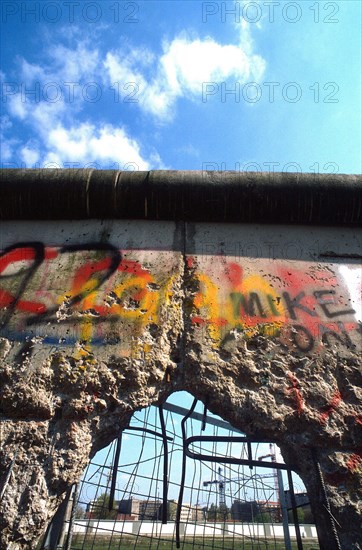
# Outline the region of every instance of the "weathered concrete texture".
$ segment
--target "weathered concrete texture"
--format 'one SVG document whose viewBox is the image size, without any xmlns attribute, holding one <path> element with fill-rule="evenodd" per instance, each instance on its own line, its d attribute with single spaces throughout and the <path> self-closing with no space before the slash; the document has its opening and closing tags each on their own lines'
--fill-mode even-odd
<svg viewBox="0 0 362 550">
<path fill-rule="evenodd" d="M 170 359 L 170 349 L 176 347 L 176 339 L 180 331 L 180 318 L 170 315 L 165 331 L 159 328 L 157 336 L 153 330 L 149 338 L 157 339 L 156 353 L 150 352 L 146 363 L 142 353 L 135 352 L 133 357 L 120 359 L 109 357 L 107 362 L 78 359 L 64 353 L 51 354 L 41 365 L 30 359 L 19 365 L 4 361 L 2 365 L 2 423 L 1 474 L 3 480 L 14 456 L 15 461 L 2 503 L 1 548 L 32 548 L 59 504 L 59 498 L 70 485 L 79 478 L 88 462 L 98 449 L 109 443 L 128 423 L 134 411 L 147 406 L 170 391 L 170 384 L 165 381 L 166 374 L 176 366 Z"/>
<path fill-rule="evenodd" d="M 1 548 L 34 548 L 35 542 L 54 513 L 65 490 L 76 481 L 97 449 L 111 441 L 128 422 L 133 412 L 156 401 L 164 401 L 170 392 L 185 389 L 206 402 L 210 409 L 250 435 L 277 442 L 307 486 L 316 518 L 323 549 L 330 550 L 335 547 L 331 524 L 325 509 L 325 500 L 311 455 L 312 449 L 320 463 L 332 512 L 339 524 L 337 530 L 343 549 L 357 549 L 361 531 L 361 388 L 361 376 L 357 357 L 341 359 L 335 351 L 306 365 L 302 358 L 294 358 L 280 350 L 263 336 L 248 342 L 252 352 L 242 342 L 227 356 L 214 355 L 212 363 L 203 359 L 203 351 L 187 330 L 184 362 L 177 365 L 169 360 L 169 353 L 165 353 L 162 361 L 156 357 L 145 362 L 140 359 L 95 363 L 84 370 L 83 366 L 58 353 L 50 356 L 49 360 L 37 368 L 30 363 L 21 368 L 5 366 L 7 378 L 3 387 L 2 472 L 4 476 L 16 452 L 15 462 L 2 504 Z M 291 372 L 298 381 L 298 387 L 303 387 L 304 405 L 302 410 L 295 409 L 299 391 L 291 382 Z M 331 386 L 343 396 L 343 404 L 331 406 Z M 167 369 L 172 373 L 170 383 L 166 375 Z M 177 352 L 175 340 L 169 344 Z"/>
<path fill-rule="evenodd" d="M 358 320 L 360 304 L 358 266 L 343 255 L 361 253 L 354 231 L 344 233 L 325 231 L 316 251 L 312 233 L 296 232 L 292 241 L 301 247 L 297 258 L 284 257 L 290 250 L 291 229 L 286 242 L 268 227 L 214 229 L 205 226 L 153 225 L 91 222 L 72 225 L 60 236 L 55 225 L 18 225 L 13 237 L 11 223 L 5 231 L 5 250 L 0 263 L 2 330 L 1 349 L 1 483 L 12 466 L 1 504 L 1 549 L 33 549 L 69 486 L 79 479 L 90 458 L 121 432 L 137 409 L 165 401 L 173 391 L 186 390 L 206 403 L 208 408 L 247 434 L 279 444 L 288 463 L 300 474 L 310 494 L 322 550 L 338 548 L 329 513 L 326 495 L 336 524 L 336 531 L 343 550 L 361 549 L 362 405 L 361 345 Z M 273 243 L 272 254 L 264 253 Z"/>
<path fill-rule="evenodd" d="M 338 523 L 337 531 L 342 549 L 362 548 L 362 511 L 361 507 L 362 487 L 362 461 L 361 406 L 362 390 L 361 360 L 357 355 L 342 359 L 336 350 L 307 362 L 289 353 L 285 353 L 266 338 L 258 336 L 247 343 L 241 342 L 228 354 L 215 355 L 212 361 L 204 355 L 202 348 L 190 341 L 187 357 L 188 371 L 186 389 L 208 404 L 211 411 L 222 416 L 248 435 L 277 442 L 281 449 L 284 458 L 302 478 L 307 488 L 316 520 L 321 546 L 324 550 L 337 548 L 329 517 L 325 507 L 327 503 L 313 458 L 319 461 L 331 510 Z"/>
</svg>

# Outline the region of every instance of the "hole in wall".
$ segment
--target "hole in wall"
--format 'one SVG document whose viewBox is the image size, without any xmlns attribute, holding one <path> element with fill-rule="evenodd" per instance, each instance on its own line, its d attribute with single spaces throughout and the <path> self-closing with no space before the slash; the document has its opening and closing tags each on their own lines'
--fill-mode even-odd
<svg viewBox="0 0 362 550">
<path fill-rule="evenodd" d="M 71 549 L 96 548 L 101 539 L 104 548 L 175 548 L 175 539 L 181 548 L 203 548 L 208 546 L 212 537 L 211 548 L 240 548 L 240 544 L 259 544 L 261 548 L 276 549 L 283 536 L 280 485 L 288 501 L 289 483 L 285 472 L 279 478 L 272 462 L 283 463 L 280 451 L 274 444 L 255 442 L 247 443 L 243 434 L 219 417 L 206 410 L 201 400 L 195 404 L 193 396 L 186 392 L 176 392 L 171 395 L 163 406 L 163 421 L 158 407 L 152 406 L 136 412 L 119 439 L 97 453 L 89 465 L 78 487 L 72 525 L 69 518 L 64 521 L 72 537 Z M 302 480 L 293 472 L 292 479 L 300 508 L 298 514 L 300 523 L 309 522 L 310 511 L 306 505 L 308 500 Z M 303 535 L 314 538 L 314 548 L 318 548 L 315 527 L 302 524 Z M 166 467 L 164 453 L 165 444 L 167 452 Z M 192 415 L 185 419 L 194 404 Z M 293 521 L 289 512 L 289 522 Z"/>
</svg>

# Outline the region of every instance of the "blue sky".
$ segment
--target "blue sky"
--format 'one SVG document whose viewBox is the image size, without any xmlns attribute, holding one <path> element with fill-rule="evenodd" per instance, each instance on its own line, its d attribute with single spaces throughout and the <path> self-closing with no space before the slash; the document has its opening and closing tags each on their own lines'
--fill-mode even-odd
<svg viewBox="0 0 362 550">
<path fill-rule="evenodd" d="M 186 465 L 185 489 L 183 502 L 210 506 L 211 502 L 218 503 L 218 487 L 213 483 L 205 487 L 202 482 L 218 480 L 220 474 L 225 483 L 225 496 L 229 508 L 235 499 L 250 500 L 276 500 L 274 473 L 273 469 L 257 468 L 251 470 L 246 466 L 221 464 L 217 462 L 194 460 L 188 457 Z M 134 498 L 159 498 L 162 493 L 162 483 L 163 475 L 162 466 L 163 448 L 161 439 L 148 436 L 144 433 L 127 430 L 123 434 L 116 488 L 116 500 L 128 499 L 132 494 Z M 82 487 L 80 501 L 84 504 L 100 496 L 110 486 L 109 473 L 115 450 L 115 443 L 104 449 L 97 454 L 85 474 L 85 481 Z M 182 464 L 182 441 L 181 422 L 183 416 L 164 410 L 167 434 L 173 439 L 168 444 L 169 472 L 169 489 L 168 498 L 177 500 L 178 496 Z M 215 456 L 224 456 L 247 459 L 246 443 L 204 442 L 191 444 L 189 448 L 192 452 Z M 201 431 L 201 424 L 199 420 L 189 419 L 186 424 L 187 437 L 193 436 L 225 436 L 230 437 L 241 436 L 239 432 L 214 426 L 206 422 L 205 431 Z M 154 406 L 144 410 L 136 412 L 129 425 L 138 427 L 146 427 L 161 433 L 158 411 Z M 177 392 L 166 401 L 189 410 L 194 398 L 187 392 Z M 252 455 L 253 461 L 265 456 L 264 461 L 271 462 L 269 445 L 264 443 L 252 443 Z M 304 485 L 297 475 L 293 474 L 295 491 L 299 492 L 304 490 Z M 203 404 L 199 400 L 195 409 L 196 413 L 203 414 Z M 279 449 L 275 448 L 277 462 L 283 462 Z M 207 420 L 220 418 L 208 411 Z M 289 487 L 286 474 L 283 473 L 285 490 Z M 222 470 L 219 475 L 218 471 L 220 466 Z M 268 476 L 263 479 L 259 476 Z"/>
<path fill-rule="evenodd" d="M 135 2 L 41 1 L 14 2 L 5 0 L 1 3 L 2 31 L 2 137 L 2 167 L 62 166 L 132 169 L 221 169 L 356 173 L 361 171 L 360 79 L 361 53 L 361 3 L 353 0 L 338 2 L 268 2 L 139 1 Z"/>
</svg>

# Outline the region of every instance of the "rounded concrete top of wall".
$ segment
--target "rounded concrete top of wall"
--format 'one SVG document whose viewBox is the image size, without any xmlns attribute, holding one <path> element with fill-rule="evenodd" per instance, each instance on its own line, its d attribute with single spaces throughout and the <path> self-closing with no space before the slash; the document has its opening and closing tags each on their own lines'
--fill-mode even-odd
<svg viewBox="0 0 362 550">
<path fill-rule="evenodd" d="M 0 217 L 4 220 L 31 219 L 138 219 L 249 223 L 336 225 L 350 226 L 362 224 L 362 175 L 274 173 L 192 171 L 139 171 L 135 172 L 83 169 L 5 169 L 1 171 L 2 179 L 0 194 Z"/>
</svg>

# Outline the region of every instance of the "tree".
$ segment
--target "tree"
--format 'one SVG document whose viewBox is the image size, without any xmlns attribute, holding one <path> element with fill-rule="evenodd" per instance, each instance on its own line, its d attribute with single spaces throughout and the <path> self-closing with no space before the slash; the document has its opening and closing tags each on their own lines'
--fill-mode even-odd
<svg viewBox="0 0 362 550">
<path fill-rule="evenodd" d="M 221 504 L 219 507 L 217 517 L 218 515 L 218 519 L 222 521 L 226 521 L 228 518 L 229 509 L 228 508 L 226 505 L 227 504 Z"/>
<path fill-rule="evenodd" d="M 259 512 L 254 518 L 254 522 L 257 523 L 270 523 L 272 522 L 270 514 L 266 512 Z"/>
<path fill-rule="evenodd" d="M 301 524 L 305 523 L 305 512 L 303 508 L 299 507 L 297 510 L 298 523 Z M 292 510 L 289 510 L 288 513 L 288 520 L 290 523 L 294 523 L 294 519 Z"/>
<path fill-rule="evenodd" d="M 210 521 L 225 521 L 228 517 L 229 510 L 227 506 L 223 504 L 218 507 L 213 503 L 212 503 L 207 511 L 207 520 Z"/>
<path fill-rule="evenodd" d="M 78 503 L 77 502 L 75 513 L 75 518 L 78 519 L 83 519 L 85 516 L 85 511 L 83 507 Z"/>
<path fill-rule="evenodd" d="M 173 501 L 174 500 L 169 500 L 167 504 L 168 510 L 168 520 L 172 521 L 176 519 L 177 507 L 177 502 Z"/>
<path fill-rule="evenodd" d="M 96 500 L 91 503 L 89 512 L 91 513 L 91 517 L 97 519 L 117 519 L 117 507 L 115 503 L 113 505 L 113 509 L 109 511 L 109 506 L 110 498 L 109 494 L 105 492 L 100 495 Z"/>
<path fill-rule="evenodd" d="M 217 508 L 215 504 L 213 503 L 212 503 L 209 508 L 207 512 L 207 520 L 210 521 L 216 521 L 217 517 Z"/>
</svg>

